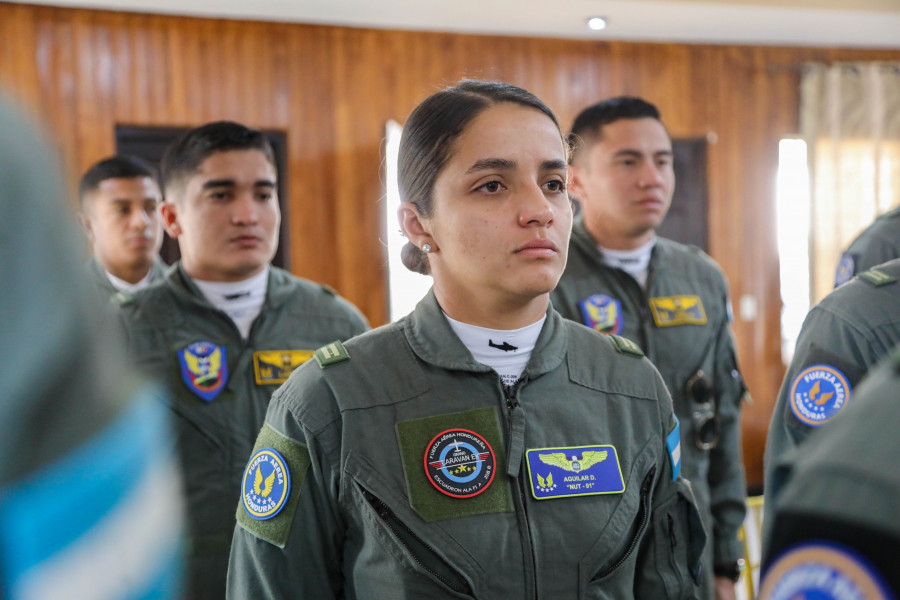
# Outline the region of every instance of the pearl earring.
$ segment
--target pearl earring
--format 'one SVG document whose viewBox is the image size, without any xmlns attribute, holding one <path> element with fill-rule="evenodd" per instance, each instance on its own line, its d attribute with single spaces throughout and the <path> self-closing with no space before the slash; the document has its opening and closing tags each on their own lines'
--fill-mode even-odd
<svg viewBox="0 0 900 600">
<path fill-rule="evenodd" d="M 431 252 L 432 248 L 430 244 L 426 243 L 424 244 L 423 244 L 421 248 L 423 252 L 427 253 Z"/>
</svg>

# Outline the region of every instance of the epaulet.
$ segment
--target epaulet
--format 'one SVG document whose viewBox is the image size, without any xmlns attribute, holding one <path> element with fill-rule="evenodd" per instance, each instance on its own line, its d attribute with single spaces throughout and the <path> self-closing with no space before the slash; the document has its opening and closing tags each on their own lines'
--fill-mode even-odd
<svg viewBox="0 0 900 600">
<path fill-rule="evenodd" d="M 878 287 L 892 283 L 897 282 L 897 278 L 875 268 L 873 268 L 859 274 L 858 277 L 864 280 L 874 286 Z"/>
<path fill-rule="evenodd" d="M 331 296 L 337 296 L 337 293 L 335 289 L 325 284 L 320 284 L 323 292 Z"/>
<path fill-rule="evenodd" d="M 320 367 L 324 369 L 327 366 L 350 359 L 349 354 L 340 341 L 335 341 L 320 348 L 315 351 L 314 356 Z"/>
<path fill-rule="evenodd" d="M 644 353 L 638 345 L 629 339 L 616 335 L 610 334 L 612 335 L 608 335 L 616 350 L 620 353 L 630 355 L 637 357 L 643 357 Z"/>
<path fill-rule="evenodd" d="M 134 302 L 134 297 L 131 293 L 124 291 L 119 291 L 111 297 L 111 302 L 119 306 L 126 306 Z"/>
</svg>

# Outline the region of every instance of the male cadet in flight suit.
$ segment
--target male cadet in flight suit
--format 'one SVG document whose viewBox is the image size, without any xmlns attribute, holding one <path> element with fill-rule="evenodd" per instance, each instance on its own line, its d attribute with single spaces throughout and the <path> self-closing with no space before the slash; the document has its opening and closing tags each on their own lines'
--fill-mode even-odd
<svg viewBox="0 0 900 600">
<path fill-rule="evenodd" d="M 737 535 L 745 513 L 746 489 L 741 457 L 740 430 L 740 403 L 746 391 L 738 371 L 733 340 L 729 329 L 730 311 L 726 280 L 715 262 L 701 251 L 654 235 L 670 205 L 674 188 L 671 141 L 655 106 L 637 97 L 614 97 L 587 108 L 576 118 L 570 135 L 574 144 L 569 175 L 570 193 L 581 201 L 582 213 L 574 223 L 566 270 L 551 297 L 554 306 L 562 315 L 605 333 L 621 335 L 637 343 L 660 371 L 672 395 L 682 434 L 683 474 L 690 481 L 710 539 L 704 555 L 706 582 L 704 598 L 732 599 L 742 563 L 743 549 Z"/>
<path fill-rule="evenodd" d="M 181 260 L 162 282 L 120 300 L 130 351 L 139 366 L 168 384 L 172 395 L 171 414 L 174 419 L 185 480 L 189 536 L 189 598 L 224 599 L 227 566 L 241 475 L 265 416 L 270 396 L 297 366 L 311 357 L 315 349 L 336 340 L 345 340 L 368 329 L 362 313 L 327 287 L 299 278 L 269 264 L 277 249 L 280 213 L 276 189 L 277 174 L 272 149 L 262 133 L 233 122 L 213 122 L 187 132 L 168 147 L 161 162 L 165 201 L 161 208 L 166 231 L 180 242 Z"/>
<path fill-rule="evenodd" d="M 107 312 L 102 312 L 79 270 L 79 234 L 58 180 L 59 166 L 22 115 L 0 99 L 0 337 L 4 342 L 0 347 L 0 599 L 49 599 L 164 600 L 178 598 L 182 547 L 182 504 L 177 467 L 165 411 L 144 382 L 125 369 L 122 350 Z"/>
<path fill-rule="evenodd" d="M 159 208 L 161 194 L 153 168 L 137 157 L 123 156 L 112 156 L 96 163 L 85 172 L 79 184 L 80 222 L 91 244 L 93 255 L 89 267 L 93 280 L 106 300 L 119 291 L 133 292 L 163 278 L 165 267 L 158 254 L 163 240 L 163 230 Z"/>
<path fill-rule="evenodd" d="M 783 490 L 772 505 L 767 499 L 767 520 L 774 521 L 768 542 L 769 558 L 764 562 L 760 599 L 787 598 L 862 598 L 869 600 L 900 598 L 900 572 L 896 565 L 900 550 L 900 473 L 897 467 L 898 437 L 900 421 L 900 350 L 894 349 L 892 354 L 866 375 L 851 403 L 829 426 L 824 435 L 817 435 L 791 454 Z"/>
<path fill-rule="evenodd" d="M 853 401 L 853 389 L 871 367 L 887 355 L 900 341 L 900 259 L 896 259 L 864 272 L 828 295 L 808 313 L 799 334 L 793 359 L 784 379 L 775 405 L 769 430 L 765 455 L 765 494 L 767 503 L 777 502 L 785 479 L 788 452 L 800 445 L 811 435 L 828 435 L 830 421 Z M 764 523 L 764 543 L 773 521 L 766 519 Z M 762 553 L 767 556 L 765 544 Z"/>
<path fill-rule="evenodd" d="M 843 253 L 836 270 L 835 281 L 835 287 L 844 283 L 855 275 L 872 267 L 896 258 L 900 258 L 900 208 L 896 208 L 880 216 L 857 236 Z"/>
</svg>

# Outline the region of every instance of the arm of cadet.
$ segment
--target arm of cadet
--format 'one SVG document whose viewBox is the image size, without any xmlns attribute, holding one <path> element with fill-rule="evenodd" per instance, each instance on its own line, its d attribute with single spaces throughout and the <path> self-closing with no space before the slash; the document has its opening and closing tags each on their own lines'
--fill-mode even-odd
<svg viewBox="0 0 900 600">
<path fill-rule="evenodd" d="M 669 394 L 661 377 L 657 376 L 657 389 L 662 447 L 657 467 L 657 477 L 652 497 L 651 518 L 650 527 L 641 543 L 640 560 L 635 578 L 634 598 L 675 598 L 698 597 L 701 578 L 700 559 L 707 539 L 689 482 L 680 475 L 680 431 Z"/>
<path fill-rule="evenodd" d="M 239 503 L 229 565 L 226 597 L 231 600 L 284 600 L 295 598 L 337 599 L 342 597 L 342 555 L 345 526 L 339 510 L 337 470 L 327 457 L 318 438 L 310 433 L 281 401 L 281 396 L 292 379 L 274 396 L 253 452 L 254 457 L 260 449 L 273 448 L 284 458 L 291 481 L 291 491 L 285 508 L 272 518 L 263 520 L 254 519 L 246 509 L 243 500 Z"/>
<path fill-rule="evenodd" d="M 713 532 L 708 532 L 713 548 L 713 564 L 732 565 L 744 556 L 743 546 L 737 535 L 746 515 L 746 480 L 742 460 L 741 427 L 741 406 L 746 390 L 738 368 L 734 340 L 728 324 L 723 322 L 720 328 L 716 345 L 714 381 L 718 415 L 721 429 L 720 439 L 716 447 L 710 451 L 710 465 L 708 477 L 710 492 L 710 504 L 713 521 Z"/>
</svg>

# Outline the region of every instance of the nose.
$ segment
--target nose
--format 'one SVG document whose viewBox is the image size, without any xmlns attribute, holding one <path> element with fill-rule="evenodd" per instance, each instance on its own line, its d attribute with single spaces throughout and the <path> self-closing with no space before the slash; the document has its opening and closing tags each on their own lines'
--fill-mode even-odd
<svg viewBox="0 0 900 600">
<path fill-rule="evenodd" d="M 553 206 L 545 195 L 543 190 L 539 185 L 535 184 L 523 193 L 523 197 L 520 204 L 518 218 L 519 225 L 524 227 L 533 226 L 545 227 L 553 221 L 554 217 Z"/>
<path fill-rule="evenodd" d="M 141 231 L 147 229 L 151 224 L 155 215 L 142 209 L 135 209 L 131 211 L 129 222 L 132 229 Z"/>
<path fill-rule="evenodd" d="M 640 187 L 644 188 L 651 187 L 656 187 L 662 185 L 664 175 L 663 172 L 663 167 L 661 167 L 651 161 L 652 162 L 646 162 L 640 172 L 638 183 Z"/>
<path fill-rule="evenodd" d="M 234 204 L 234 209 L 232 215 L 232 223 L 236 225 L 252 225 L 257 223 L 258 219 L 258 210 L 255 198 L 252 193 L 239 194 Z"/>
</svg>

